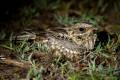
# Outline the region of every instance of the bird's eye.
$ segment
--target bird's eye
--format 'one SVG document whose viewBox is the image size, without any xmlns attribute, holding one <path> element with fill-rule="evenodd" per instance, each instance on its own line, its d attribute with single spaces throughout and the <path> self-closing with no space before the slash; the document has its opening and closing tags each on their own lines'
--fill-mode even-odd
<svg viewBox="0 0 120 80">
<path fill-rule="evenodd" d="M 79 28 L 79 31 L 84 32 L 86 30 L 83 28 Z"/>
</svg>

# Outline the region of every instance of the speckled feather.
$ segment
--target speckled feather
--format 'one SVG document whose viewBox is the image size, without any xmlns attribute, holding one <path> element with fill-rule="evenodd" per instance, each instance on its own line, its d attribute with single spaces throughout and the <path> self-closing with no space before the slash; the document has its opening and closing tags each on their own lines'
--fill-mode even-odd
<svg viewBox="0 0 120 80">
<path fill-rule="evenodd" d="M 64 55 L 66 57 L 72 59 L 74 57 L 78 57 L 79 59 L 81 54 L 82 55 L 88 51 L 89 50 L 93 49 L 94 47 L 94 46 L 96 39 L 96 34 L 93 33 L 93 30 L 95 30 L 93 26 L 91 24 L 83 23 L 78 23 L 74 25 L 63 29 L 67 32 L 64 32 L 66 33 L 62 32 L 58 31 L 60 32 L 50 31 L 50 30 L 45 32 L 45 35 L 42 37 L 46 37 L 45 38 L 41 40 L 44 43 L 52 50 L 54 50 L 54 51 L 53 55 L 60 56 Z M 32 34 L 31 36 L 33 36 Z M 41 37 L 40 35 L 39 37 Z"/>
</svg>

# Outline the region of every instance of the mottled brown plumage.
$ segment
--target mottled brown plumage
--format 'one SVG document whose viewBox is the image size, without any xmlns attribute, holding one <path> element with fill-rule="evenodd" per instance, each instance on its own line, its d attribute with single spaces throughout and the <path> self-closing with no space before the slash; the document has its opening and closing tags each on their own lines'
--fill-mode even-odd
<svg viewBox="0 0 120 80">
<path fill-rule="evenodd" d="M 94 29 L 93 25 L 85 23 L 78 23 L 69 27 L 64 28 L 64 31 L 66 32 L 64 32 L 60 30 L 59 29 L 59 33 L 58 31 L 46 30 L 46 32 L 44 32 L 45 34 L 41 36 L 37 36 L 34 34 L 30 36 L 39 37 L 45 37 L 39 40 L 39 41 L 43 42 L 46 45 L 52 50 L 50 51 L 55 51 L 51 53 L 53 53 L 53 55 L 60 56 L 64 56 L 71 59 L 75 57 L 76 58 L 80 58 L 80 56 L 84 54 L 89 50 L 93 49 L 94 47 L 94 46 L 96 39 L 96 34 L 94 34 L 95 27 Z M 33 38 L 29 36 L 29 38 L 34 39 L 39 39 L 37 38 Z M 17 36 L 18 38 L 22 38 L 19 36 L 19 37 Z M 18 39 L 21 40 L 23 39 Z"/>
</svg>

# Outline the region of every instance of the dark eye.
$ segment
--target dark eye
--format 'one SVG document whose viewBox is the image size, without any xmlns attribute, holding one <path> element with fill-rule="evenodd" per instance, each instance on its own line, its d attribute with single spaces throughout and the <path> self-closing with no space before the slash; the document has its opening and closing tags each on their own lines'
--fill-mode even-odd
<svg viewBox="0 0 120 80">
<path fill-rule="evenodd" d="M 79 28 L 79 31 L 83 31 L 82 32 L 86 30 L 83 28 Z"/>
</svg>

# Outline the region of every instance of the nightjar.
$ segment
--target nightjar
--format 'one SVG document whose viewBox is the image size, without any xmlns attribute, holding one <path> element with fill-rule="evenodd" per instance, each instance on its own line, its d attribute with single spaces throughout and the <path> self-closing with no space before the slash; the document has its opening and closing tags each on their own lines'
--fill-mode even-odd
<svg viewBox="0 0 120 80">
<path fill-rule="evenodd" d="M 70 59 L 77 58 L 81 58 L 81 55 L 85 54 L 88 51 L 94 48 L 95 43 L 97 35 L 93 32 L 97 29 L 91 24 L 85 23 L 79 23 L 75 24 L 69 27 L 69 26 L 65 28 L 59 29 L 59 31 L 46 30 L 44 33 L 44 35 L 40 36 L 40 32 L 38 36 L 37 34 L 41 31 L 36 32 L 38 33 L 34 32 L 31 33 L 31 30 L 29 33 L 29 29 L 27 32 L 23 32 L 26 34 L 24 35 L 18 35 L 13 39 L 19 40 L 23 40 L 24 38 L 33 39 L 38 39 L 38 37 L 40 37 L 39 41 L 44 43 L 44 44 L 51 49 L 53 55 L 58 56 L 64 56 Z M 41 37 L 45 37 L 43 38 L 41 40 Z"/>
</svg>

